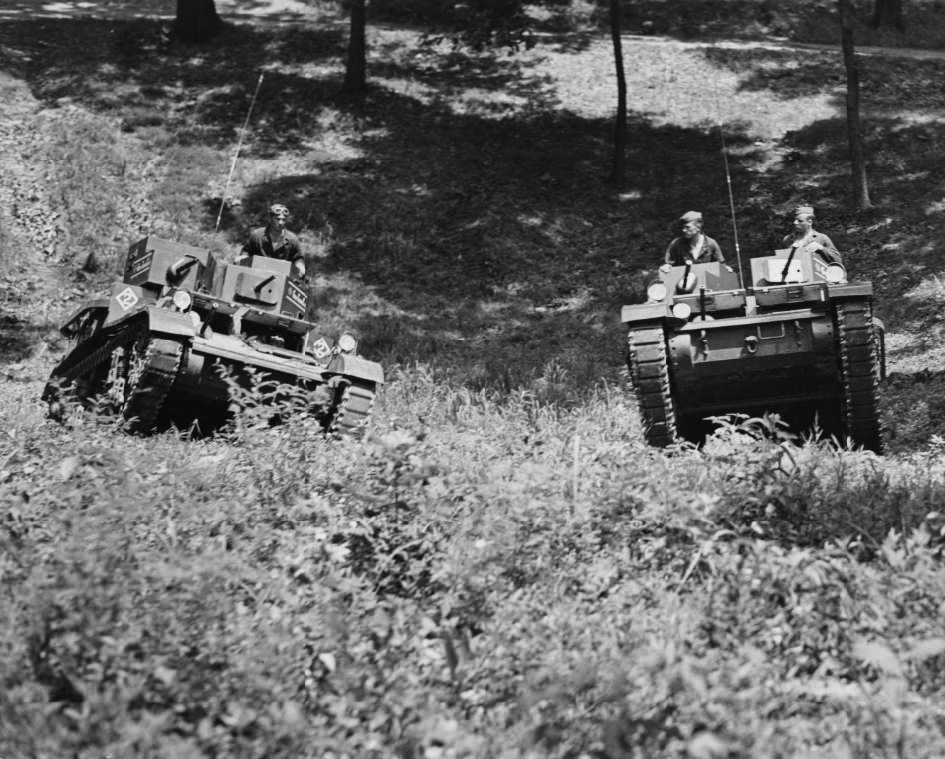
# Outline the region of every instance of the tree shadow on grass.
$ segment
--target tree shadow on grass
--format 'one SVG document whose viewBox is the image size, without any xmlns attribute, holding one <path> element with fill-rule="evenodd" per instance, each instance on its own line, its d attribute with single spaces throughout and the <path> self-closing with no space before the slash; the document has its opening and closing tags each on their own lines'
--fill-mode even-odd
<svg viewBox="0 0 945 759">
<path fill-rule="evenodd" d="M 504 102 L 527 103 L 529 111 L 550 111 L 560 106 L 552 78 L 546 74 L 538 74 L 533 66 L 511 59 L 504 59 L 495 51 L 476 54 L 459 50 L 443 52 L 419 49 L 405 61 L 395 59 L 394 45 L 388 45 L 391 59 L 387 62 L 375 62 L 371 67 L 371 81 L 382 83 L 386 80 L 403 81 L 419 86 L 416 92 L 422 99 L 447 101 L 467 99 L 469 91 L 490 95 L 493 101 L 499 93 L 503 98 L 491 106 L 485 97 L 473 102 L 479 110 L 501 110 Z M 385 57 L 383 47 L 380 56 Z"/>
<path fill-rule="evenodd" d="M 778 99 L 785 100 L 824 94 L 836 94 L 838 106 L 844 106 L 846 72 L 840 51 L 773 49 L 768 47 L 736 48 L 706 46 L 702 51 L 710 63 L 742 76 L 738 89 L 745 91 L 763 91 Z M 875 114 L 894 115 L 909 110 L 932 109 L 945 110 L 945 92 L 938 84 L 945 75 L 945 60 L 898 57 L 867 57 L 857 58 L 864 116 Z"/>
<path fill-rule="evenodd" d="M 135 118 L 123 126 L 130 132 L 140 122 L 165 125 L 183 143 L 196 141 L 217 145 L 231 141 L 243 121 L 261 71 L 270 66 L 337 69 L 346 38 L 341 29 L 309 30 L 227 25 L 212 45 L 163 44 L 163 24 L 146 18 L 124 21 L 42 19 L 16 22 L 0 22 L 0 66 L 27 79 L 36 98 L 45 103 L 77 102 L 94 111 L 120 116 L 130 110 Z M 265 115 L 270 143 L 260 149 L 280 150 L 298 146 L 299 127 L 313 107 L 338 90 L 331 78 L 325 81 L 302 75 L 286 75 L 272 71 L 260 91 L 256 109 Z"/>
</svg>

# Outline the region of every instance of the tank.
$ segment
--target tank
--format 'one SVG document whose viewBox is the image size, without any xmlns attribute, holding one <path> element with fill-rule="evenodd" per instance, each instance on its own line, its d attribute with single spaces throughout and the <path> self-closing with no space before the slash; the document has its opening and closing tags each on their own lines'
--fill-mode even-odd
<svg viewBox="0 0 945 759">
<path fill-rule="evenodd" d="M 74 345 L 53 369 L 42 395 L 53 416 L 61 416 L 71 402 L 121 417 L 132 432 L 149 433 L 174 426 L 213 431 L 230 417 L 231 403 L 265 383 L 286 383 L 303 407 L 331 436 L 361 438 L 370 420 L 377 392 L 384 379 L 381 366 L 358 355 L 356 338 L 347 333 L 329 341 L 307 319 L 308 295 L 294 278 L 290 262 L 254 256 L 237 264 L 220 262 L 207 250 L 148 236 L 131 245 L 125 260 L 122 280 L 113 284 L 109 294 L 81 306 L 60 329 Z"/>
<path fill-rule="evenodd" d="M 879 385 L 885 374 L 884 325 L 874 316 L 872 284 L 848 281 L 844 265 L 823 260 L 817 253 L 780 250 L 750 260 L 751 285 L 743 288 L 737 274 L 726 265 L 714 262 L 662 268 L 657 279 L 648 286 L 646 303 L 623 306 L 621 319 L 628 329 L 627 361 L 648 444 L 663 447 L 681 438 L 697 442 L 704 438 L 710 417 L 736 413 L 754 415 L 776 413 L 796 430 L 815 428 L 845 444 L 880 452 L 883 445 L 878 415 Z"/>
</svg>

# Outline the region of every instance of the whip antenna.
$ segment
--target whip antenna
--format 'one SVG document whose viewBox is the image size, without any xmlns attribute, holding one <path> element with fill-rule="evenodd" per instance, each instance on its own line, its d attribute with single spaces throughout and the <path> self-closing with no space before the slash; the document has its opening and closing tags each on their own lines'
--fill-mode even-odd
<svg viewBox="0 0 945 759">
<path fill-rule="evenodd" d="M 733 232 L 735 252 L 738 265 L 739 279 L 742 286 L 744 286 L 744 281 L 738 236 L 737 225 L 730 172 L 727 154 L 727 148 L 724 135 L 724 130 L 720 121 L 718 126 L 722 149 L 722 153 L 726 179 Z"/>
<path fill-rule="evenodd" d="M 215 225 L 214 232 L 218 231 L 222 216 L 226 195 L 238 158 L 248 127 L 252 112 L 262 84 L 264 75 L 261 71 L 242 127 L 223 190 L 221 194 L 221 201 L 219 210 Z"/>
</svg>

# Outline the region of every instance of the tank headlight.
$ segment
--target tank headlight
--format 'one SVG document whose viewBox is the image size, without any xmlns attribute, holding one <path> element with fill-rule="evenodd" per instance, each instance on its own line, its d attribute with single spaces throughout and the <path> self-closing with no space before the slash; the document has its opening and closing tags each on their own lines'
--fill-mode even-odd
<svg viewBox="0 0 945 759">
<path fill-rule="evenodd" d="M 185 290 L 176 290 L 171 298 L 174 305 L 179 311 L 184 312 L 188 310 L 192 303 L 192 299 L 190 293 Z"/>
<path fill-rule="evenodd" d="M 357 342 L 354 336 L 348 333 L 343 333 L 338 339 L 338 348 L 343 353 L 354 353 L 357 347 Z"/>
<path fill-rule="evenodd" d="M 838 263 L 831 263 L 826 268 L 824 276 L 827 282 L 831 284 L 838 284 L 846 281 L 846 272 L 844 266 Z"/>
<path fill-rule="evenodd" d="M 663 301 L 666 297 L 667 293 L 667 289 L 664 283 L 660 282 L 654 282 L 647 287 L 647 297 L 649 301 L 654 302 Z"/>
<path fill-rule="evenodd" d="M 682 320 L 688 320 L 692 312 L 691 306 L 687 303 L 680 302 L 673 305 L 672 312 L 675 317 Z"/>
</svg>

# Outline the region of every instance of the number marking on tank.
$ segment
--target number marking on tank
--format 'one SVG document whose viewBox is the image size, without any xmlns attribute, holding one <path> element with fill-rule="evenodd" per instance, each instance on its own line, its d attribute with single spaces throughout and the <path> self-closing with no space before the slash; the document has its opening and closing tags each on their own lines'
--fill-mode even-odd
<svg viewBox="0 0 945 759">
<path fill-rule="evenodd" d="M 116 301 L 123 310 L 123 311 L 127 311 L 133 307 L 140 300 L 132 288 L 127 287 L 115 296 Z"/>
</svg>

